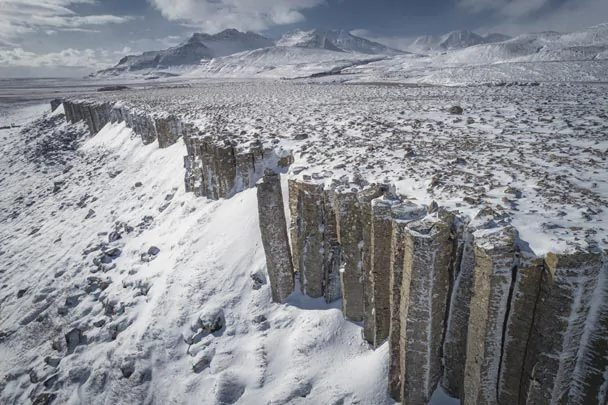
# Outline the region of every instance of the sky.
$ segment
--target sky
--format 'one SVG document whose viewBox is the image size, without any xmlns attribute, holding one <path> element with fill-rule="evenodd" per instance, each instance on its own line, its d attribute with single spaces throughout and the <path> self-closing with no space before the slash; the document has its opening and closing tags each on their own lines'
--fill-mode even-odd
<svg viewBox="0 0 608 405">
<path fill-rule="evenodd" d="M 55 76 L 80 76 L 115 64 L 124 55 L 165 48 L 176 45 L 195 32 L 213 33 L 229 28 L 254 31 L 273 38 L 293 29 L 332 28 L 347 29 L 358 35 L 401 49 L 406 48 L 417 36 L 442 34 L 456 29 L 469 29 L 480 33 L 497 32 L 513 35 L 529 32 L 550 30 L 569 32 L 608 21 L 608 0 L 0 0 L 0 77 Z"/>
</svg>

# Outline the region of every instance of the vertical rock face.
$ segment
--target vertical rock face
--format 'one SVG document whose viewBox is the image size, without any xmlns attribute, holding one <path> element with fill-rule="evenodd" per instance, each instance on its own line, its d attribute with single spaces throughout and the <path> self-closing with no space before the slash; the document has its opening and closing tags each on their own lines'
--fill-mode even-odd
<svg viewBox="0 0 608 405">
<path fill-rule="evenodd" d="M 514 270 L 509 299 L 507 306 L 508 311 L 506 317 L 503 332 L 501 359 L 498 381 L 497 399 L 499 404 L 517 404 L 521 387 L 521 377 L 524 366 L 526 349 L 532 332 L 533 322 L 539 295 L 544 265 L 542 258 L 537 258 L 525 251 L 519 251 L 516 256 L 516 262 L 517 268 Z"/>
<path fill-rule="evenodd" d="M 293 264 L 299 274 L 302 292 L 312 298 L 324 297 L 324 282 L 325 278 L 324 259 L 324 198 L 323 185 L 301 182 L 294 182 L 290 188 L 290 204 L 292 216 L 292 239 L 292 250 L 298 252 L 293 256 L 298 260 Z"/>
<path fill-rule="evenodd" d="M 450 281 L 449 269 L 452 258 L 454 246 L 451 239 L 451 224 L 436 216 L 432 216 L 408 225 L 405 237 L 404 268 L 403 266 L 400 322 L 401 326 L 400 348 L 401 368 L 401 401 L 405 404 L 417 405 L 427 404 L 436 388 L 442 373 L 441 356 Z"/>
<path fill-rule="evenodd" d="M 51 112 L 54 112 L 58 107 L 62 105 L 63 101 L 60 99 L 53 99 L 50 104 L 51 104 Z"/>
<path fill-rule="evenodd" d="M 401 322 L 400 316 L 402 312 L 407 313 L 409 305 L 409 297 L 404 290 L 405 297 L 402 296 L 402 289 L 405 253 L 405 236 L 408 223 L 423 216 L 423 211 L 418 207 L 409 203 L 402 203 L 392 207 L 393 222 L 391 240 L 390 275 L 390 283 L 389 287 L 390 295 L 390 314 L 389 347 L 389 393 L 395 401 L 401 401 L 401 357 L 400 352 Z M 405 309 L 401 310 L 402 298 L 404 298 Z"/>
<path fill-rule="evenodd" d="M 357 197 L 360 210 L 361 226 L 361 234 L 362 238 L 360 243 L 361 249 L 361 268 L 363 287 L 363 316 L 364 320 L 363 333 L 364 339 L 373 345 L 375 338 L 375 332 L 376 328 L 373 304 L 373 292 L 371 276 L 372 260 L 372 224 L 373 220 L 372 201 L 388 191 L 388 187 L 383 185 L 373 185 L 368 188 L 360 192 Z"/>
<path fill-rule="evenodd" d="M 294 290 L 294 274 L 288 238 L 281 186 L 280 177 L 277 173 L 268 170 L 265 174 L 262 182 L 257 185 L 259 220 L 260 229 L 267 262 L 268 273 L 270 281 L 273 301 L 283 303 Z"/>
<path fill-rule="evenodd" d="M 578 404 L 601 404 L 608 403 L 608 346 L 607 342 L 608 336 L 608 262 L 605 256 L 597 286 L 592 298 L 590 312 L 586 324 L 573 377 L 574 382 L 571 387 L 568 399 L 569 403 Z"/>
<path fill-rule="evenodd" d="M 497 384 L 500 367 L 505 321 L 508 314 L 508 303 L 515 267 L 516 231 L 511 227 L 479 231 L 475 232 L 475 266 L 473 280 L 473 291 L 468 329 L 464 392 L 463 404 L 498 404 Z"/>
<path fill-rule="evenodd" d="M 467 328 L 461 325 L 468 325 L 472 292 L 472 282 L 475 265 L 475 259 L 472 233 L 464 228 L 455 233 L 457 254 L 455 264 L 456 273 L 454 277 L 443 349 L 444 374 L 441 383 L 443 390 L 454 398 L 462 398 L 464 385 L 464 365 L 466 360 Z"/>
<path fill-rule="evenodd" d="M 356 189 L 348 188 L 336 190 L 334 202 L 334 209 L 336 217 L 338 238 L 342 251 L 343 267 L 340 276 L 343 304 L 343 313 L 346 318 L 356 322 L 363 321 L 364 314 L 363 299 L 363 283 L 361 247 L 363 237 L 362 233 L 361 210 L 358 202 Z"/>
<path fill-rule="evenodd" d="M 328 303 L 338 300 L 342 297 L 340 270 L 342 263 L 342 249 L 338 241 L 336 216 L 334 206 L 334 202 L 335 194 L 333 189 L 325 189 L 323 193 L 323 208 L 324 226 L 323 233 L 324 275 L 324 297 Z"/>
<path fill-rule="evenodd" d="M 182 124 L 178 117 L 171 116 L 157 117 L 155 123 L 159 145 L 160 148 L 166 148 L 176 143 L 178 139 L 182 136 Z"/>
<path fill-rule="evenodd" d="M 593 333 L 586 333 L 587 328 L 593 329 L 593 319 L 589 318 L 590 310 L 593 305 L 592 300 L 602 273 L 601 254 L 579 251 L 568 254 L 548 254 L 545 261 L 547 271 L 541 284 L 540 296 L 534 321 L 534 325 L 527 351 L 520 402 L 531 404 L 559 404 L 563 403 L 584 404 L 583 397 L 572 381 L 578 381 L 581 374 L 585 374 L 583 381 L 600 374 L 592 368 L 605 364 L 605 358 L 594 364 L 593 356 L 580 357 L 581 348 L 588 342 L 592 342 Z M 602 387 L 589 387 L 591 396 L 602 397 L 599 393 Z M 575 388 L 573 395 L 575 402 L 568 402 L 570 388 Z M 583 362 L 577 370 L 577 359 Z M 604 336 L 603 348 L 606 345 Z"/>
<path fill-rule="evenodd" d="M 342 250 L 338 240 L 336 216 L 334 210 L 333 191 L 326 190 L 322 184 L 308 183 L 304 181 L 289 181 L 289 190 L 290 211 L 292 220 L 291 225 L 291 242 L 294 267 L 299 274 L 302 291 L 306 295 L 317 298 L 324 297 L 328 303 L 341 298 L 340 270 L 341 264 Z"/>
</svg>

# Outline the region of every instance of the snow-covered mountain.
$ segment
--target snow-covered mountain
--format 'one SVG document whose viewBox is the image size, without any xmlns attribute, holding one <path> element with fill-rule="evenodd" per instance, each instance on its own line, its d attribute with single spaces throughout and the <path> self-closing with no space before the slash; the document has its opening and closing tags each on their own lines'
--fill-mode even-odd
<svg viewBox="0 0 608 405">
<path fill-rule="evenodd" d="M 366 54 L 389 55 L 402 54 L 406 52 L 391 48 L 376 42 L 356 36 L 345 30 L 331 30 L 316 29 L 308 31 L 296 30 L 286 34 L 277 42 L 277 46 L 308 48 L 323 49 L 334 51 L 352 52 Z"/>
<path fill-rule="evenodd" d="M 117 65 L 111 68 L 97 72 L 98 76 L 111 75 L 119 75 L 126 72 L 142 71 L 148 69 L 163 69 L 175 67 L 198 65 L 201 60 L 207 60 L 249 50 L 272 46 L 274 45 L 274 41 L 255 33 L 249 32 L 244 33 L 234 29 L 229 29 L 213 35 L 198 33 L 193 34 L 187 41 L 179 45 L 165 50 L 148 52 L 138 55 L 130 55 L 121 59 Z"/>
<path fill-rule="evenodd" d="M 410 50 L 416 52 L 441 51 L 457 50 L 481 44 L 500 42 L 511 39 L 509 36 L 497 33 L 488 34 L 483 36 L 468 30 L 460 30 L 450 32 L 441 36 L 433 36 L 427 35 L 416 38 L 410 47 Z"/>
<path fill-rule="evenodd" d="M 202 62 L 196 69 L 187 73 L 187 77 L 251 77 L 290 78 L 305 77 L 324 74 L 331 75 L 337 74 L 342 70 L 349 67 L 362 65 L 386 58 L 386 56 L 349 52 L 335 51 L 325 48 L 320 49 L 304 47 L 277 46 L 258 49 L 239 53 Z"/>
</svg>

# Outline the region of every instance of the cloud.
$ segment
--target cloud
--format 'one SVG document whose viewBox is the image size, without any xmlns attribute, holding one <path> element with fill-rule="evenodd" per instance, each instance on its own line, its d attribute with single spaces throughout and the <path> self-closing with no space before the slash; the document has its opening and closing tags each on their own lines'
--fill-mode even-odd
<svg viewBox="0 0 608 405">
<path fill-rule="evenodd" d="M 130 20 L 129 18 L 107 14 L 93 15 L 80 15 L 71 10 L 69 6 L 87 4 L 95 4 L 97 0 L 1 0 L 0 8 L 2 16 L 0 20 L 0 46 L 17 46 L 20 38 L 24 35 L 41 32 L 90 30 L 89 26 L 95 26 L 124 23 Z"/>
<path fill-rule="evenodd" d="M 208 32 L 216 32 L 228 28 L 235 28 L 243 30 L 262 31 L 272 26 L 294 24 L 304 20 L 303 10 L 310 9 L 325 3 L 326 0 L 197 0 L 148 0 L 151 4 L 159 10 L 165 18 L 199 28 Z"/>
<path fill-rule="evenodd" d="M 507 17 L 522 17 L 537 12 L 550 3 L 550 0 L 461 0 L 458 5 L 471 10 L 474 12 L 490 11 Z"/>
<path fill-rule="evenodd" d="M 62 50 L 58 52 L 42 53 L 36 53 L 30 52 L 18 47 L 12 49 L 0 50 L 0 67 L 51 68 L 83 68 L 95 70 L 114 64 L 117 54 L 122 56 L 131 50 L 127 47 L 120 51 L 111 52 L 103 49 L 88 49 L 80 50 L 71 48 Z"/>
<path fill-rule="evenodd" d="M 534 31 L 549 31 L 570 32 L 608 21 L 608 0 L 565 0 L 558 5 L 551 0 L 461 0 L 460 6 L 465 7 L 474 12 L 491 12 L 497 17 L 492 24 L 482 28 L 483 31 L 498 31 L 515 35 L 525 32 Z"/>
</svg>

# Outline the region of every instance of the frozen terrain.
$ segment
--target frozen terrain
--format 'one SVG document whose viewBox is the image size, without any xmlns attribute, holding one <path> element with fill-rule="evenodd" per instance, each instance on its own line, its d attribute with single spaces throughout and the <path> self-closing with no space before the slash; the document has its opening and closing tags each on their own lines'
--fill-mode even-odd
<svg viewBox="0 0 608 405">
<path fill-rule="evenodd" d="M 387 347 L 372 352 L 361 338 L 360 326 L 345 321 L 337 305 L 328 308 L 323 302 L 294 295 L 287 305 L 271 304 L 257 221 L 254 189 L 227 201 L 214 202 L 184 193 L 182 159 L 185 152 L 182 141 L 163 151 L 153 144 L 144 147 L 123 124 L 108 126 L 92 139 L 82 125 L 67 125 L 59 112 L 40 118 L 49 108 L 37 105 L 10 112 L 10 120 L 24 126 L 25 130 L 2 130 L 0 242 L 2 285 L 0 291 L 0 401 L 4 404 L 38 403 L 75 404 L 199 403 L 204 404 L 390 404 L 386 390 Z M 202 333 L 200 326 L 220 318 L 220 325 Z"/>
<path fill-rule="evenodd" d="M 108 124 L 93 138 L 84 124 L 66 124 L 61 108 L 48 115 L 48 104 L 3 110 L 0 120 L 22 126 L 0 130 L 3 148 L 0 158 L 0 248 L 2 283 L 0 287 L 0 402 L 10 404 L 49 400 L 69 404 L 199 403 L 210 404 L 392 404 L 387 392 L 388 344 L 373 350 L 361 337 L 361 326 L 343 319 L 340 300 L 331 304 L 294 293 L 284 305 L 272 304 L 259 228 L 255 190 L 246 190 L 227 200 L 213 201 L 185 192 L 183 158 L 187 151 L 182 139 L 162 150 L 157 141 L 146 146 L 124 123 Z M 218 82 L 177 87 L 141 88 L 119 93 L 89 95 L 90 100 L 121 103 L 149 114 L 171 113 L 195 125 L 203 133 L 220 130 L 240 145 L 255 141 L 290 152 L 294 158 L 288 177 L 326 184 L 345 181 L 393 183 L 401 194 L 418 205 L 430 206 L 433 201 L 472 219 L 490 217 L 501 225 L 514 224 L 535 255 L 582 248 L 608 248 L 608 185 L 606 175 L 608 104 L 606 86 L 587 84 L 473 87 L 432 87 L 312 84 L 269 81 Z M 438 392 L 434 404 L 453 404 Z M 461 105 L 462 114 L 449 108 Z"/>
</svg>

